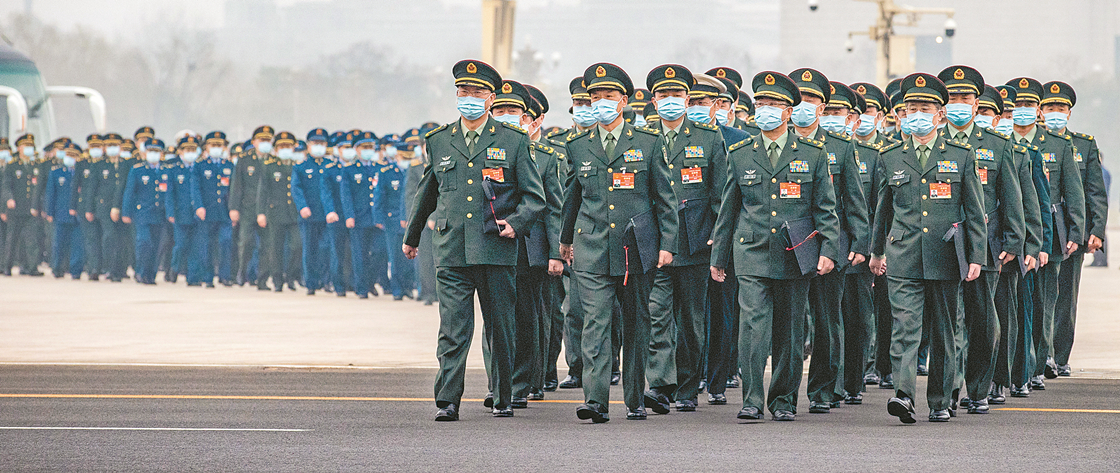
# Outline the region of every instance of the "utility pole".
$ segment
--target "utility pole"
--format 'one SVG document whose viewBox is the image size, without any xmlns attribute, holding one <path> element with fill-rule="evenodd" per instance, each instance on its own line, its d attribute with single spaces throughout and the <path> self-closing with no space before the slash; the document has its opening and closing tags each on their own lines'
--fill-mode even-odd
<svg viewBox="0 0 1120 473">
<path fill-rule="evenodd" d="M 514 17 L 516 5 L 516 0 L 482 0 L 482 60 L 493 66 L 503 76 L 510 73 L 514 27 Z"/>
</svg>

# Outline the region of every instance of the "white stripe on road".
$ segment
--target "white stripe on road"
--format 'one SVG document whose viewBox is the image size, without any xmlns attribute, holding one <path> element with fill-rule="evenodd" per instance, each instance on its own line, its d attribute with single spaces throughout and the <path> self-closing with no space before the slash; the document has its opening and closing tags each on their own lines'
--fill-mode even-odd
<svg viewBox="0 0 1120 473">
<path fill-rule="evenodd" d="M 100 431 L 206 431 L 239 432 L 309 432 L 313 429 L 276 429 L 254 428 L 197 428 L 175 427 L 92 427 L 70 426 L 0 426 L 0 430 L 77 430 Z"/>
</svg>

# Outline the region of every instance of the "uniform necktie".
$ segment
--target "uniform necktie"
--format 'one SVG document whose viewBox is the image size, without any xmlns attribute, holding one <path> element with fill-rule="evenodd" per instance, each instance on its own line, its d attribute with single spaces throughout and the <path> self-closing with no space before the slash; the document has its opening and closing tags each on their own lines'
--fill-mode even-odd
<svg viewBox="0 0 1120 473">
<path fill-rule="evenodd" d="M 968 136 L 963 132 L 958 132 L 956 135 L 955 139 L 963 143 L 967 143 L 967 140 Z"/>
<path fill-rule="evenodd" d="M 920 145 L 918 148 L 918 158 L 920 167 L 923 168 L 925 167 L 928 160 L 930 148 L 926 145 Z"/>
<path fill-rule="evenodd" d="M 1024 137 L 1022 138 L 1021 138 L 1019 142 L 1024 145 L 1024 146 L 1029 144 L 1028 138 Z"/>
<path fill-rule="evenodd" d="M 678 133 L 674 130 L 671 130 L 666 133 L 668 149 L 671 155 L 675 142 L 675 139 Z"/>
<path fill-rule="evenodd" d="M 609 161 L 613 156 L 613 152 L 615 148 L 615 140 L 614 135 L 608 134 L 606 138 L 605 153 Z"/>
<path fill-rule="evenodd" d="M 776 166 L 780 152 L 780 148 L 777 143 L 771 142 L 768 148 L 768 156 L 772 167 Z"/>
<path fill-rule="evenodd" d="M 476 131 L 471 130 L 466 133 L 468 144 L 468 151 L 472 156 L 474 155 L 475 147 L 476 142 L 479 135 Z"/>
</svg>

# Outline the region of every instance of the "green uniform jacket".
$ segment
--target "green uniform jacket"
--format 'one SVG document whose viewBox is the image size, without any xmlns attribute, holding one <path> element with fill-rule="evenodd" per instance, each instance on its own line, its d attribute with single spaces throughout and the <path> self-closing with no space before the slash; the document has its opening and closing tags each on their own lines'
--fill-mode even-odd
<svg viewBox="0 0 1120 473">
<path fill-rule="evenodd" d="M 886 256 L 888 275 L 912 279 L 941 280 L 959 280 L 960 272 L 954 242 L 942 239 L 955 223 L 962 222 L 965 239 L 965 259 L 968 264 L 983 264 L 987 250 L 983 194 L 973 153 L 968 145 L 937 136 L 929 144 L 931 150 L 925 168 L 919 166 L 917 154 L 910 140 L 885 147 L 880 156 L 877 187 L 878 197 L 872 241 L 872 254 Z M 934 194 L 934 184 L 949 186 L 949 198 L 930 198 L 945 195 L 940 189 Z"/>
<path fill-rule="evenodd" d="M 1001 242 L 1001 250 L 1014 255 L 1023 255 L 1026 234 L 1019 169 L 1014 154 L 1014 149 L 1009 137 L 998 132 L 975 126 L 968 140 L 972 149 L 984 194 L 984 201 L 989 243 L 987 255 L 983 264 L 985 270 L 998 271 L 1002 266 L 998 252 L 993 251 L 992 242 Z M 950 129 L 950 133 L 956 133 L 955 129 Z"/>
<path fill-rule="evenodd" d="M 262 179 L 264 162 L 255 150 L 241 154 L 237 162 L 230 184 L 229 209 L 236 210 L 243 216 L 252 219 L 259 213 L 256 207 L 258 191 Z"/>
<path fill-rule="evenodd" d="M 95 218 L 110 221 L 112 208 L 120 209 L 123 204 L 123 198 L 130 170 L 140 161 L 133 159 L 121 159 L 115 163 L 108 160 L 101 160 L 92 170 L 92 174 L 83 190 L 84 193 L 88 187 L 92 187 L 94 195 L 86 204 L 91 206 L 85 210 L 95 214 Z"/>
<path fill-rule="evenodd" d="M 1086 240 L 1085 195 L 1081 179 L 1081 174 L 1074 156 L 1075 152 L 1070 135 L 1056 133 L 1039 126 L 1032 144 L 1038 147 L 1043 159 L 1044 170 L 1050 185 L 1050 197 L 1052 205 L 1061 203 L 1064 208 L 1066 224 L 1068 228 L 1067 240 L 1080 244 Z M 1055 232 L 1051 257 L 1060 261 L 1065 259 L 1065 241 L 1059 241 L 1058 234 Z"/>
<path fill-rule="evenodd" d="M 865 195 L 861 179 L 857 147 L 852 139 L 846 135 L 829 132 L 818 126 L 813 139 L 824 144 L 829 165 L 829 169 L 836 199 L 836 214 L 839 219 L 841 232 L 837 244 L 836 268 L 841 269 L 848 264 L 848 253 L 854 251 L 867 257 L 870 245 L 870 229 Z"/>
<path fill-rule="evenodd" d="M 1021 193 L 1022 209 L 1024 220 L 1024 233 L 1023 252 L 1020 256 L 1030 255 L 1037 257 L 1042 248 L 1044 232 L 1040 206 L 1040 199 L 1034 184 L 1032 167 L 1033 163 L 1029 154 L 1031 150 L 1024 146 L 1013 144 L 1012 151 Z"/>
<path fill-rule="evenodd" d="M 574 255 L 573 270 L 611 276 L 627 275 L 627 261 L 624 247 L 626 228 L 633 217 L 649 211 L 658 226 L 659 240 L 656 245 L 660 250 L 677 254 L 678 214 L 662 141 L 657 130 L 623 123 L 623 129 L 611 157 L 605 154 L 598 127 L 568 136 L 567 147 L 572 166 L 567 179 L 560 243 L 573 245 Z M 632 189 L 615 188 L 614 173 L 634 173 Z"/>
<path fill-rule="evenodd" d="M 690 244 L 685 238 L 686 231 L 699 231 L 699 229 L 685 229 L 684 211 L 688 202 L 699 200 L 707 201 L 708 221 L 713 223 L 720 207 L 727 166 L 726 146 L 718 126 L 685 120 L 671 150 L 667 148 L 670 183 L 675 192 L 679 231 L 676 237 L 678 249 L 671 266 L 709 265 L 711 249 L 707 247 L 690 255 Z M 699 167 L 702 179 L 698 181 L 694 180 L 690 170 Z M 667 145 L 667 139 L 662 129 L 663 144 Z M 686 176 L 692 182 L 685 183 Z"/>
<path fill-rule="evenodd" d="M 71 194 L 71 200 L 68 204 L 70 209 L 75 211 L 77 218 L 81 221 L 85 221 L 85 212 L 93 213 L 92 204 L 95 198 L 96 184 L 98 177 L 95 172 L 103 158 L 91 158 L 87 155 L 85 159 L 79 160 L 75 165 L 72 181 L 73 190 Z"/>
<path fill-rule="evenodd" d="M 1106 231 L 1108 208 L 1108 197 L 1104 182 L 1099 150 L 1093 136 L 1075 132 L 1070 132 L 1075 150 L 1074 158 L 1081 172 L 1086 203 L 1086 228 L 1084 234 L 1086 241 L 1089 235 L 1096 236 L 1102 240 L 1106 240 Z"/>
<path fill-rule="evenodd" d="M 545 196 L 546 208 L 535 224 L 532 231 L 544 231 L 547 236 L 545 240 L 548 244 L 547 251 L 548 258 L 560 260 L 559 243 L 559 236 L 561 221 L 561 212 L 563 200 L 562 193 L 562 178 L 558 173 L 559 162 L 566 159 L 564 153 L 549 145 L 538 142 L 532 142 L 530 153 L 540 175 Z"/>
<path fill-rule="evenodd" d="M 292 174 L 292 165 L 288 162 L 284 162 L 274 157 L 269 157 L 263 162 L 254 207 L 258 214 L 265 214 L 267 226 L 278 224 L 293 224 L 297 222 L 298 212 L 293 201 L 291 184 Z M 256 217 L 247 213 L 246 217 Z"/>
<path fill-rule="evenodd" d="M 860 183 L 862 188 L 868 218 L 866 247 L 862 248 L 852 247 L 852 251 L 859 249 L 865 251 L 864 255 L 870 255 L 871 237 L 871 229 L 874 228 L 875 211 L 878 195 L 876 187 L 879 157 L 879 153 L 884 146 L 888 146 L 890 142 L 884 134 L 878 133 L 873 140 L 865 143 L 856 139 L 852 140 L 856 148 L 856 160 Z M 848 270 L 860 273 L 869 273 L 869 264 L 865 262 Z"/>
<path fill-rule="evenodd" d="M 40 210 L 40 189 L 47 175 L 39 176 L 37 164 L 33 163 L 12 161 L 4 169 L 3 182 L 3 194 L 0 198 L 0 211 L 10 216 L 30 216 L 30 210 Z M 15 208 L 8 208 L 7 203 L 10 199 L 15 201 Z"/>
<path fill-rule="evenodd" d="M 721 205 L 713 232 L 712 267 L 726 268 L 731 257 L 737 275 L 786 280 L 804 278 L 793 252 L 786 250 L 789 243 L 782 227 L 785 222 L 811 217 L 821 245 L 820 255 L 836 261 L 838 257 L 836 244 L 840 230 L 839 221 L 835 212 L 836 198 L 830 179 L 828 160 L 823 143 L 788 132 L 789 136 L 777 160 L 777 166 L 772 167 L 759 135 L 728 146 L 728 167 Z M 792 184 L 800 187 L 799 197 L 793 197 L 788 189 L 783 199 L 781 188 Z"/>
<path fill-rule="evenodd" d="M 474 265 L 516 266 L 518 254 L 517 240 L 484 233 L 483 210 L 485 198 L 482 186 L 483 168 L 502 169 L 504 181 L 515 184 L 516 210 L 505 219 L 517 233 L 527 232 L 534 221 L 544 215 L 546 204 L 541 178 L 529 153 L 530 140 L 522 129 L 489 118 L 481 130 L 473 152 L 469 153 L 461 123 L 457 121 L 433 130 L 426 135 L 427 148 L 432 164 L 426 168 L 417 192 L 415 204 L 404 239 L 406 245 L 419 247 L 421 232 L 430 216 L 436 221 L 432 239 L 436 267 L 462 267 Z"/>
</svg>

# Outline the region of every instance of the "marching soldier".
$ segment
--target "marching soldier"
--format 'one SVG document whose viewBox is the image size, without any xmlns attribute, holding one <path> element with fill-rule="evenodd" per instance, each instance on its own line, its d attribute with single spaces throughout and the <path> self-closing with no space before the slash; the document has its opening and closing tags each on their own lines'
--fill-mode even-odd
<svg viewBox="0 0 1120 473">
<path fill-rule="evenodd" d="M 377 170 L 368 160 L 373 158 L 376 137 L 370 132 L 361 132 L 352 136 L 351 148 L 343 148 L 348 152 L 358 153 L 355 158 L 348 160 L 344 157 L 346 164 L 340 171 L 342 179 L 339 185 L 339 191 L 342 214 L 349 236 L 349 243 L 353 280 L 353 289 L 360 299 L 366 299 L 371 291 L 375 297 L 379 292 L 373 287 L 376 282 L 377 261 L 374 257 L 379 247 L 373 213 L 373 209 L 376 203 L 375 183 Z M 356 159 L 364 153 L 365 159 Z"/>
<path fill-rule="evenodd" d="M 84 240 L 75 213 L 71 213 L 70 205 L 74 188 L 75 167 L 81 151 L 76 145 L 70 144 L 64 150 L 64 156 L 61 161 L 49 174 L 44 190 L 45 195 L 43 213 L 47 221 L 53 224 L 54 235 L 52 239 L 51 268 L 55 278 L 62 278 L 65 272 L 69 272 L 73 280 L 80 280 L 84 262 Z"/>
<path fill-rule="evenodd" d="M 213 131 L 206 135 L 203 142 L 206 149 L 206 157 L 194 165 L 191 178 L 194 182 L 193 193 L 194 213 L 200 221 L 198 237 L 201 240 L 197 257 L 202 265 L 200 279 L 209 288 L 214 288 L 215 267 L 219 283 L 227 287 L 232 285 L 231 265 L 232 245 L 232 224 L 229 218 L 229 189 L 234 165 L 224 158 L 228 143 L 225 133 L 220 131 Z"/>
<path fill-rule="evenodd" d="M 154 285 L 158 266 L 157 254 L 160 232 L 166 220 L 166 198 L 167 182 L 163 177 L 167 170 L 160 164 L 163 158 L 164 144 L 160 139 L 150 138 L 145 141 L 144 162 L 135 164 L 129 173 L 122 201 L 121 219 L 124 223 L 133 225 L 135 230 L 135 256 L 134 271 L 137 282 L 141 284 Z"/>
<path fill-rule="evenodd" d="M 907 140 L 883 149 L 880 159 L 877 189 L 878 196 L 870 266 L 875 274 L 887 274 L 893 317 L 890 354 L 896 395 L 888 402 L 888 412 L 905 423 L 914 423 L 918 348 L 923 330 L 930 332 L 930 365 L 927 392 L 930 422 L 947 422 L 950 418 L 950 405 L 956 370 L 954 335 L 961 280 L 972 281 L 978 277 L 985 258 L 986 227 L 984 222 L 983 191 L 970 145 L 940 137 L 935 126 L 944 119 L 948 90 L 936 76 L 918 72 L 903 79 L 899 92 L 906 105 L 906 118 L 911 135 Z"/>
<path fill-rule="evenodd" d="M 203 238 L 202 223 L 198 218 L 196 211 L 199 207 L 198 202 L 194 199 L 201 194 L 197 188 L 199 183 L 195 179 L 195 167 L 201 152 L 199 138 L 194 135 L 188 135 L 179 140 L 175 150 L 182 163 L 168 168 L 168 186 L 166 208 L 167 220 L 173 226 L 174 244 L 170 271 L 186 275 L 187 286 L 198 286 L 202 285 L 204 259 L 202 247 L 208 242 Z"/>
<path fill-rule="evenodd" d="M 408 223 L 404 211 L 407 172 L 397 164 L 399 151 L 397 147 L 399 141 L 386 142 L 384 160 L 374 165 L 376 181 L 373 215 L 373 223 L 381 232 L 381 241 L 376 247 L 378 252 L 385 250 L 384 257 L 388 262 L 391 272 L 388 285 L 384 290 L 391 292 L 394 300 L 399 301 L 406 297 L 413 300 L 411 262 L 405 258 L 402 252 L 395 251 L 397 244 L 402 241 L 404 228 Z"/>
<path fill-rule="evenodd" d="M 39 217 L 40 187 L 36 158 L 35 137 L 30 134 L 24 134 L 15 141 L 17 157 L 5 167 L 2 187 L 3 193 L 0 198 L 4 203 L 3 213 L 6 218 L 7 236 L 5 243 L 3 274 L 10 275 L 12 266 L 19 265 L 20 275 L 35 276 L 43 276 L 37 269 L 40 258 L 35 221 Z"/>
<path fill-rule="evenodd" d="M 292 191 L 294 203 L 299 213 L 299 226 L 302 245 L 302 269 L 303 279 L 308 295 L 314 295 L 316 291 L 324 287 L 329 273 L 330 261 L 325 259 L 329 254 L 327 246 L 326 220 L 321 189 L 324 184 L 326 166 L 331 162 L 325 157 L 329 138 L 327 131 L 320 127 L 308 132 L 306 136 L 308 159 L 294 166 L 292 173 Z"/>
<path fill-rule="evenodd" d="M 321 188 L 321 198 L 326 215 L 327 229 L 331 244 L 331 280 L 336 296 L 345 297 L 353 277 L 350 263 L 351 259 L 349 247 L 349 231 L 339 215 L 344 210 L 342 205 L 343 187 L 343 168 L 356 160 L 357 152 L 351 145 L 352 136 L 340 131 L 332 134 L 329 143 L 338 159 L 325 165 L 324 184 Z"/>
<path fill-rule="evenodd" d="M 727 277 L 726 268 L 733 264 L 739 287 L 740 324 L 739 333 L 739 364 L 743 380 L 743 400 L 738 419 L 761 420 L 765 406 L 779 422 L 795 420 L 798 388 L 802 377 L 804 328 L 808 303 L 809 278 L 814 271 L 820 276 L 833 270 L 837 256 L 836 242 L 840 230 L 835 211 L 835 196 L 832 186 L 826 183 L 830 176 L 824 143 L 797 135 L 787 127 L 793 108 L 801 102 L 801 91 L 790 78 L 779 72 L 757 73 L 752 82 L 756 107 L 756 122 L 762 131 L 759 135 L 728 146 L 727 178 L 724 186 L 721 206 L 714 229 L 710 272 L 713 279 L 722 283 Z M 767 356 L 772 354 L 772 372 L 769 394 L 764 398 L 763 379 Z"/>
<path fill-rule="evenodd" d="M 291 290 L 295 290 L 294 285 L 287 275 L 286 270 L 295 271 L 299 266 L 299 235 L 296 227 L 298 211 L 292 198 L 292 163 L 296 141 L 294 135 L 289 132 L 282 132 L 275 135 L 272 145 L 275 155 L 266 157 L 263 162 L 261 177 L 256 196 L 256 222 L 261 230 L 261 245 L 258 281 L 257 286 L 258 290 L 268 290 L 267 281 L 271 277 L 274 292 L 282 292 L 286 282 Z"/>
<path fill-rule="evenodd" d="M 540 177 L 530 155 L 529 138 L 522 129 L 495 121 L 486 114 L 495 99 L 495 91 L 503 81 L 495 69 L 480 61 L 463 60 L 453 68 L 457 90 L 457 107 L 462 119 L 435 129 L 425 136 L 434 163 L 426 169 L 417 194 L 416 208 L 410 217 L 402 248 L 408 259 L 416 258 L 421 230 L 434 212 L 436 222 L 433 244 L 436 260 L 441 322 L 438 355 L 441 367 L 435 385 L 437 421 L 457 421 L 467 355 L 474 328 L 474 294 L 478 294 L 484 321 L 489 333 L 494 400 L 492 414 L 496 417 L 510 417 L 514 313 L 515 272 L 518 232 L 526 232 L 546 207 Z M 492 207 L 488 218 L 484 184 L 504 202 L 502 214 Z"/>
<path fill-rule="evenodd" d="M 239 227 L 238 244 L 238 254 L 239 266 L 237 276 L 237 284 L 242 285 L 246 283 L 250 274 L 250 263 L 257 244 L 259 228 L 253 216 L 258 215 L 260 210 L 256 208 L 258 191 L 263 177 L 262 171 L 264 160 L 268 158 L 273 146 L 272 142 L 274 131 L 271 126 L 265 125 L 255 129 L 252 137 L 251 150 L 246 150 L 238 160 L 230 183 L 229 214 L 231 221 Z M 241 221 L 242 214 L 250 217 L 245 222 Z"/>
<path fill-rule="evenodd" d="M 111 133 L 103 136 L 94 134 L 87 137 L 87 152 L 85 157 L 76 163 L 72 179 L 73 189 L 71 193 L 70 210 L 71 215 L 75 216 L 83 238 L 83 249 L 89 281 L 98 281 L 100 275 L 104 273 L 101 258 L 101 222 L 94 218 L 91 205 L 94 200 L 95 182 L 98 177 L 93 174 L 103 159 L 107 159 L 111 149 L 113 155 L 119 155 L 121 139 L 119 135 Z"/>
</svg>

